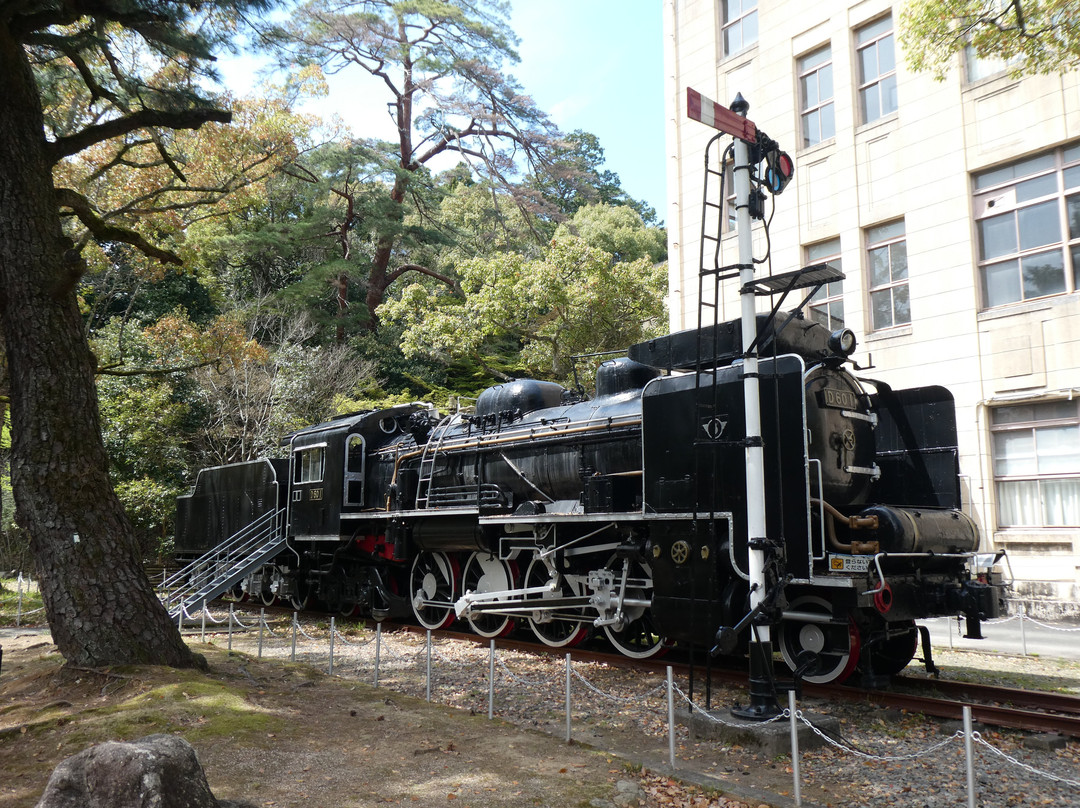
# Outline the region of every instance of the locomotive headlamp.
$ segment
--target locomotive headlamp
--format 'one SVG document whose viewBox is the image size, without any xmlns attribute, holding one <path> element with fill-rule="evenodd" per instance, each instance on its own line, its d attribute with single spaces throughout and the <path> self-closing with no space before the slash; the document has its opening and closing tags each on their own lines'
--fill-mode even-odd
<svg viewBox="0 0 1080 808">
<path fill-rule="evenodd" d="M 835 353 L 846 357 L 851 355 L 855 351 L 856 345 L 856 338 L 852 330 L 846 328 L 831 332 L 828 343 L 830 349 Z"/>
</svg>

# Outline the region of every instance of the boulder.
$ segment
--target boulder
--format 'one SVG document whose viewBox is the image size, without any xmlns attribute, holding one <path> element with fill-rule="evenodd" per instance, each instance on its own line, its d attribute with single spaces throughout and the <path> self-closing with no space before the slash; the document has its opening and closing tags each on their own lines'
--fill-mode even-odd
<svg viewBox="0 0 1080 808">
<path fill-rule="evenodd" d="M 220 808 L 224 806 L 212 794 L 194 749 L 186 740 L 172 735 L 157 734 L 131 742 L 107 742 L 89 748 L 61 762 L 54 771 L 36 808 Z"/>
</svg>

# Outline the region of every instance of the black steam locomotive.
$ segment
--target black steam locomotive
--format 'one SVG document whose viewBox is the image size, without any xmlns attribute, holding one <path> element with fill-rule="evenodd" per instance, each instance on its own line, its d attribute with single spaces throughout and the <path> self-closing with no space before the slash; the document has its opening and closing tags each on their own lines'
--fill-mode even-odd
<svg viewBox="0 0 1080 808">
<path fill-rule="evenodd" d="M 549 647 L 571 646 L 599 629 L 625 655 L 645 658 L 675 643 L 714 647 L 719 628 L 736 626 L 747 613 L 749 590 L 741 327 L 737 320 L 648 341 L 599 366 L 593 398 L 548 382 L 521 379 L 485 390 L 472 411 L 443 415 L 421 403 L 347 415 L 287 436 L 288 456 L 202 470 L 190 495 L 180 498 L 176 550 L 189 563 L 187 604 L 238 587 L 250 597 L 384 618 L 411 618 L 434 630 L 460 620 L 481 636 L 496 637 L 525 627 Z M 765 550 L 768 615 L 777 626 L 775 644 L 787 664 L 815 682 L 843 681 L 859 666 L 881 675 L 900 671 L 917 652 L 917 618 L 965 614 L 976 634 L 979 620 L 1000 615 L 1002 590 L 995 579 L 972 575 L 979 530 L 961 508 L 954 406 L 949 391 L 937 386 L 895 390 L 880 382 L 860 381 L 845 367 L 855 346 L 850 332 L 830 334 L 822 325 L 796 316 L 780 322 L 763 314 L 757 321 L 768 536 L 754 540 Z"/>
</svg>

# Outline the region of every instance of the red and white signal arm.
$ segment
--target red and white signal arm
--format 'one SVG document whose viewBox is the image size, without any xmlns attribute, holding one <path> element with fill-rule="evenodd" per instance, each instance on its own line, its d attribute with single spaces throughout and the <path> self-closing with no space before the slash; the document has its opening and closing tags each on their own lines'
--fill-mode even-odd
<svg viewBox="0 0 1080 808">
<path fill-rule="evenodd" d="M 690 118 L 711 127 L 750 143 L 756 142 L 757 136 L 756 126 L 753 122 L 704 96 L 700 92 L 688 87 L 686 92 L 687 114 Z"/>
</svg>

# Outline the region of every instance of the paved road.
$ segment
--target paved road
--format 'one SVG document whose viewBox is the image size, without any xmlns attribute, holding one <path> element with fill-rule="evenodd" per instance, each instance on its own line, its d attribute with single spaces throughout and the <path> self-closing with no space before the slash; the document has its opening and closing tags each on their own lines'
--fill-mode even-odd
<svg viewBox="0 0 1080 808">
<path fill-rule="evenodd" d="M 1068 659 L 1080 659 L 1080 627 L 1074 623 L 1041 621 L 1025 618 L 1022 627 L 1020 617 L 1012 617 L 999 621 L 987 622 L 982 625 L 983 640 L 966 639 L 962 636 L 966 629 L 965 621 L 947 618 L 940 618 L 917 621 L 929 628 L 933 645 L 938 648 L 949 648 L 966 649 L 992 653 L 1027 654 Z"/>
</svg>

